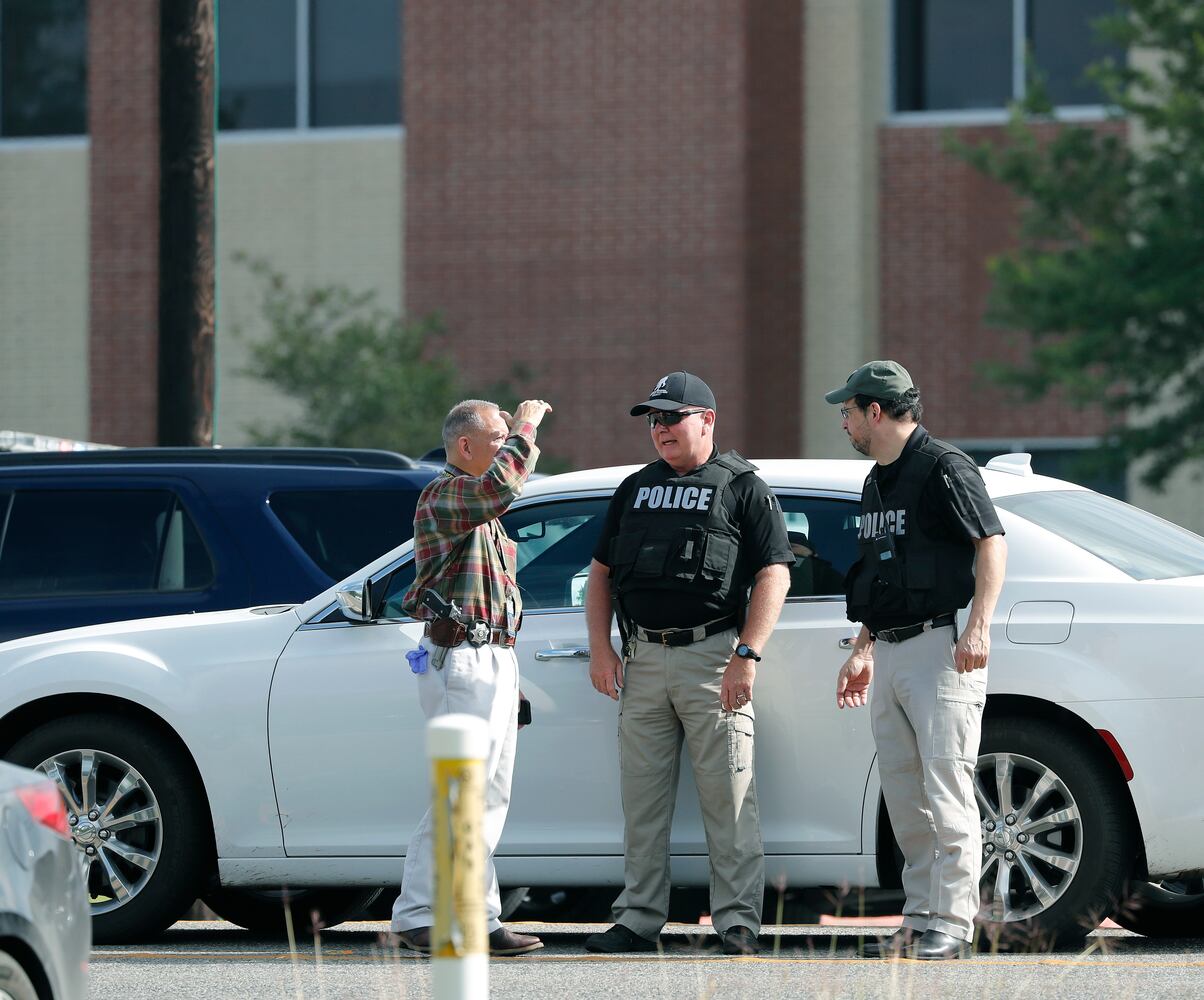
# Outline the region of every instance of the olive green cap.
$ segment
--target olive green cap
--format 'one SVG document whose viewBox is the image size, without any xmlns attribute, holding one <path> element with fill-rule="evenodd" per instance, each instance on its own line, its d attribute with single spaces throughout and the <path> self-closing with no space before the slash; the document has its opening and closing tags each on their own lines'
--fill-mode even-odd
<svg viewBox="0 0 1204 1000">
<path fill-rule="evenodd" d="M 845 385 L 825 394 L 826 401 L 831 404 L 843 403 L 857 395 L 862 395 L 885 401 L 898 400 L 914 386 L 911 376 L 903 366 L 891 360 L 875 360 L 865 364 L 851 373 Z"/>
</svg>

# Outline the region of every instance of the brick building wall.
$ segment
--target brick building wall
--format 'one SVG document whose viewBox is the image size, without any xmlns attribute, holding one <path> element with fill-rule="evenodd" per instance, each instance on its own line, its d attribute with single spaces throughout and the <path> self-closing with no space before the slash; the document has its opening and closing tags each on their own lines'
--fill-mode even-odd
<svg viewBox="0 0 1204 1000">
<path fill-rule="evenodd" d="M 987 260 L 1015 245 L 1018 229 L 1018 202 L 1002 187 L 943 150 L 946 127 L 883 126 L 880 131 L 880 205 L 881 339 L 883 356 L 896 358 L 907 366 L 923 392 L 927 426 L 939 436 L 951 438 L 988 438 L 1081 437 L 1101 434 L 1105 425 L 1101 412 L 1072 408 L 1055 394 L 1038 403 L 1019 403 L 977 370 L 982 361 L 1021 361 L 1029 343 L 1027 335 L 992 328 L 984 320 L 990 287 Z M 1003 140 L 1004 127 L 980 126 L 956 130 L 960 138 L 970 143 Z M 1099 127 L 1123 130 L 1119 124 Z"/>
<path fill-rule="evenodd" d="M 125 445 L 155 444 L 157 432 L 157 341 L 158 319 L 159 24 L 157 0 L 91 0 L 88 19 L 89 243 L 89 343 L 90 435 L 93 440 Z"/>
<path fill-rule="evenodd" d="M 438 309 L 447 320 L 458 363 L 477 386 L 505 377 L 516 360 L 532 370 L 525 390 L 549 398 L 557 409 L 543 440 L 547 451 L 578 466 L 637 461 L 652 453 L 645 426 L 625 415 L 664 372 L 685 366 L 709 381 L 719 400 L 718 443 L 755 454 L 780 453 L 794 443 L 777 435 L 797 404 L 799 89 L 787 86 L 781 107 L 750 110 L 750 78 L 761 95 L 775 95 L 783 80 L 798 79 L 800 16 L 787 2 L 753 16 L 757 4 L 691 0 L 602 4 L 539 0 L 409 1 L 406 6 L 407 177 L 405 250 L 407 311 L 415 315 Z M 785 65 L 785 73 L 749 74 L 762 49 Z M 769 166 L 779 143 L 785 152 L 782 166 Z M 780 423 L 762 412 L 773 405 Z"/>
</svg>

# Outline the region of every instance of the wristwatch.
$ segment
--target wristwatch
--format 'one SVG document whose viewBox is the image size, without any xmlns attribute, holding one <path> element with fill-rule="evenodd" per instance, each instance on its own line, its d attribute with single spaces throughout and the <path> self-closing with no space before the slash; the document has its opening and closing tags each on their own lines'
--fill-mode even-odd
<svg viewBox="0 0 1204 1000">
<path fill-rule="evenodd" d="M 754 649 L 745 643 L 741 642 L 736 648 L 735 655 L 742 658 L 749 659 L 755 662 L 760 662 L 762 658 Z"/>
</svg>

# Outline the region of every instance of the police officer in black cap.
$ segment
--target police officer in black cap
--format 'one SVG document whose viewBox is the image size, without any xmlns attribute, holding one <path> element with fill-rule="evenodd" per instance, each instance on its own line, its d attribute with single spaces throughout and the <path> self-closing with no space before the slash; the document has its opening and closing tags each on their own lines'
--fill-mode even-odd
<svg viewBox="0 0 1204 1000">
<path fill-rule="evenodd" d="M 840 708 L 865 706 L 871 679 L 875 680 L 871 716 L 883 792 L 893 829 L 905 857 L 903 884 L 907 895 L 902 929 L 870 952 L 904 954 L 917 959 L 953 959 L 965 954 L 978 910 L 982 846 L 980 818 L 973 785 L 986 693 L 991 619 L 1004 578 L 1006 553 L 1002 529 L 975 462 L 959 450 L 930 436 L 918 422 L 922 412 L 919 392 L 905 368 L 893 361 L 872 361 L 853 372 L 842 387 L 826 394 L 828 403 L 840 404 L 844 427 L 855 450 L 876 460 L 863 487 L 858 559 L 845 577 L 849 619 L 863 624 L 851 655 L 838 674 L 837 703 Z M 958 636 L 956 613 L 970 604 L 965 632 Z"/>
<path fill-rule="evenodd" d="M 614 905 L 614 926 L 585 940 L 587 950 L 602 952 L 652 951 L 667 917 L 670 887 L 669 842 L 683 734 L 695 775 L 710 855 L 712 920 L 727 954 L 756 953 L 764 887 L 764 865 L 753 768 L 753 688 L 758 660 L 777 620 L 789 583 L 788 567 L 794 560 L 780 507 L 751 464 L 734 452 L 718 453 L 713 440 L 717 404 L 709 387 L 697 376 L 680 371 L 665 376 L 630 414 L 648 417 L 652 442 L 661 458 L 626 479 L 614 494 L 592 562 L 586 603 L 591 652 L 590 680 L 598 691 L 620 701 L 619 729 L 621 785 L 625 824 L 625 888 Z M 618 613 L 624 644 L 622 661 L 610 644 L 612 612 Z"/>
</svg>

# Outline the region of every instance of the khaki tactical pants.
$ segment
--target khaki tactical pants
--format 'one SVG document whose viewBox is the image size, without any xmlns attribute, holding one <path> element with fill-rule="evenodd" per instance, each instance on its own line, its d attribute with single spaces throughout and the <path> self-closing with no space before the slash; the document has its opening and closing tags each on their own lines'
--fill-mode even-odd
<svg viewBox="0 0 1204 1000">
<path fill-rule="evenodd" d="M 959 675 L 954 664 L 955 628 L 938 628 L 899 643 L 875 642 L 871 715 L 882 787 L 892 826 L 906 861 L 902 879 L 905 892 L 904 925 L 921 932 L 930 928 L 967 942 L 973 937 L 973 920 L 979 909 L 979 881 L 981 866 L 981 822 L 973 787 L 987 683 L 986 668 Z"/>
<path fill-rule="evenodd" d="M 737 713 L 723 713 L 719 702 L 723 673 L 738 641 L 733 628 L 682 648 L 637 641 L 634 655 L 626 661 L 619 719 L 621 791 L 625 823 L 625 888 L 614 904 L 613 919 L 641 936 L 654 939 L 667 920 L 670 890 L 670 833 L 677 788 L 683 735 L 689 752 L 699 794 L 711 868 L 710 895 L 713 925 L 721 935 L 737 925 L 759 932 L 764 888 L 764 862 L 757 807 L 753 747 L 754 715 L 751 705 Z"/>
</svg>

